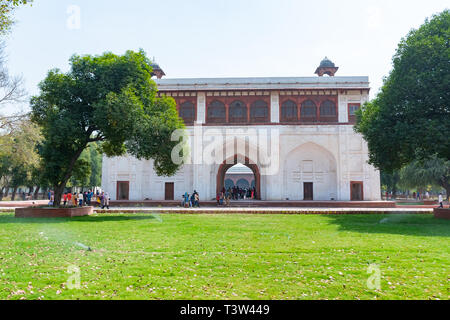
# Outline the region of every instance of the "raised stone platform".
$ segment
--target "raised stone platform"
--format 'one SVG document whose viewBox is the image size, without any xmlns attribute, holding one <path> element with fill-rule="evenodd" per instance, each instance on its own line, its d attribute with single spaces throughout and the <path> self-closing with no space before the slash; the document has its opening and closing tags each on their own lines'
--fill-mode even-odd
<svg viewBox="0 0 450 320">
<path fill-rule="evenodd" d="M 434 214 L 435 218 L 442 219 L 450 220 L 450 208 L 446 209 L 447 208 L 435 208 L 434 210 Z"/>
<path fill-rule="evenodd" d="M 39 208 L 35 207 L 21 208 L 15 208 L 15 217 L 20 218 L 49 218 L 70 217 L 74 217 L 91 215 L 93 212 L 93 207 L 89 206 L 89 207 L 60 208 Z"/>
</svg>

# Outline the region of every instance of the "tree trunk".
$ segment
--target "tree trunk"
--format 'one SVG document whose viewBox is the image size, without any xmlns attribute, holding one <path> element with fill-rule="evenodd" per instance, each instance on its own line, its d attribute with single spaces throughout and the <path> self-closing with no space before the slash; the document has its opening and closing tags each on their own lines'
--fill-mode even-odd
<svg viewBox="0 0 450 320">
<path fill-rule="evenodd" d="M 4 193 L 4 187 L 3 187 L 1 188 L 0 189 L 0 201 L 4 200 L 3 199 Z"/>
<path fill-rule="evenodd" d="M 54 201 L 53 206 L 58 207 L 56 206 L 60 206 L 62 197 L 62 195 L 65 185 L 65 183 L 54 187 Z"/>
<path fill-rule="evenodd" d="M 85 145 L 77 151 L 71 160 L 69 165 L 64 176 L 63 181 L 54 187 L 54 201 L 53 206 L 56 207 L 60 206 L 62 195 L 65 187 L 70 178 L 71 178 L 73 169 L 76 161 L 77 161 L 80 156 L 82 152 L 86 147 L 87 143 Z"/>
<path fill-rule="evenodd" d="M 37 186 L 34 192 L 33 198 L 34 200 L 38 200 L 39 193 L 40 187 L 41 186 Z"/>
<path fill-rule="evenodd" d="M 11 201 L 14 201 L 15 199 L 16 194 L 18 187 L 14 187 L 13 190 L 11 197 Z"/>
<path fill-rule="evenodd" d="M 396 185 L 394 183 L 392 190 L 392 199 L 390 200 L 394 200 L 396 199 L 397 189 Z"/>
<path fill-rule="evenodd" d="M 446 200 L 449 201 L 450 201 L 450 185 L 447 185 L 445 186 L 442 187 L 446 190 Z"/>
<path fill-rule="evenodd" d="M 4 196 L 7 197 L 8 197 L 9 193 L 9 191 L 10 187 L 8 186 L 6 186 L 5 192 Z"/>
</svg>

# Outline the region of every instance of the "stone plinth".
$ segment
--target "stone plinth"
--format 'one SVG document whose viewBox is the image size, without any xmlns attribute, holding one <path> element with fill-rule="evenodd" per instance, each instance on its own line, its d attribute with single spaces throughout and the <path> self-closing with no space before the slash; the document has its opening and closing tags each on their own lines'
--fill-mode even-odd
<svg viewBox="0 0 450 320">
<path fill-rule="evenodd" d="M 450 220 L 450 207 L 449 209 L 441 208 L 434 208 L 434 217 L 440 219 L 445 219 Z"/>
<path fill-rule="evenodd" d="M 21 208 L 15 208 L 15 217 L 20 218 L 43 218 L 70 217 L 74 217 L 90 215 L 93 213 L 93 206 L 87 207 L 62 208 L 50 208 L 52 207 L 44 208 L 35 207 Z"/>
</svg>

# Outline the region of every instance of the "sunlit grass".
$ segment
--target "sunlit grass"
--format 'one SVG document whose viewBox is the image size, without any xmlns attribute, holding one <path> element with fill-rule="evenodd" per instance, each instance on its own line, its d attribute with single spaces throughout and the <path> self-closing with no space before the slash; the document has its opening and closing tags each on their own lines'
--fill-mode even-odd
<svg viewBox="0 0 450 320">
<path fill-rule="evenodd" d="M 0 299 L 233 299 L 449 299 L 450 222 L 434 219 L 432 215 L 355 215 L 336 216 L 314 215 L 174 215 L 116 214 L 67 219 L 17 219 L 10 213 L 0 213 Z M 371 264 L 379 267 L 381 274 L 381 290 L 368 289 L 368 268 Z M 80 268 L 80 289 L 68 289 L 67 281 L 71 275 L 67 272 L 70 265 Z"/>
</svg>

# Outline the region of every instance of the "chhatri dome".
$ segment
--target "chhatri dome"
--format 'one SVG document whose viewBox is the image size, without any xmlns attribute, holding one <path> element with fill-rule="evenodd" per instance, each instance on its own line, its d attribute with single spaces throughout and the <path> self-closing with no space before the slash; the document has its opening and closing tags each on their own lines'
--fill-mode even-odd
<svg viewBox="0 0 450 320">
<path fill-rule="evenodd" d="M 320 62 L 320 63 L 319 67 L 316 69 L 315 74 L 316 74 L 320 77 L 321 77 L 325 74 L 329 75 L 330 76 L 334 76 L 337 71 L 339 68 L 335 66 L 335 64 L 330 60 L 326 57 Z"/>
<path fill-rule="evenodd" d="M 156 79 L 161 79 L 165 74 L 164 72 L 157 63 L 156 64 L 154 60 L 151 62 L 152 72 L 152 76 L 156 76 L 158 78 Z"/>
</svg>

